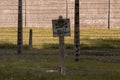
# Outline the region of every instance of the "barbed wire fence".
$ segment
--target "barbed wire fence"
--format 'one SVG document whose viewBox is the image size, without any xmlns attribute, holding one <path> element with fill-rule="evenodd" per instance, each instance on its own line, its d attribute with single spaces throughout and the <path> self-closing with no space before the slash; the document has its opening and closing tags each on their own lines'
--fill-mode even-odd
<svg viewBox="0 0 120 80">
<path fill-rule="evenodd" d="M 23 22 L 24 30 L 23 28 L 24 34 L 23 32 L 24 39 L 23 44 L 25 45 L 29 45 L 29 28 L 33 28 L 33 47 L 36 48 L 42 48 L 42 46 L 46 47 L 47 48 L 51 48 L 50 44 L 54 44 L 53 48 L 57 46 L 55 45 L 58 44 L 58 39 L 56 38 L 54 39 L 52 35 L 52 19 L 57 19 L 61 14 L 65 19 L 67 13 L 67 17 L 70 18 L 72 29 L 74 26 L 74 1 L 72 0 L 68 1 L 67 5 L 68 7 L 68 12 L 66 12 L 66 1 L 64 0 L 59 1 L 57 0 L 52 1 L 52 0 L 49 1 L 49 0 L 46 1 L 42 0 L 41 1 L 37 0 L 23 0 Z M 111 1 L 109 5 L 109 1 L 110 0 L 105 0 L 98 2 L 97 0 L 89 1 L 87 0 L 83 1 L 81 0 L 80 3 L 80 25 L 82 30 L 82 28 L 97 29 L 102 29 L 100 28 L 108 29 L 108 26 L 109 24 L 111 29 L 115 29 L 120 28 L 119 25 L 120 25 L 119 21 L 120 17 L 119 13 L 120 5 L 119 7 L 120 2 L 118 0 L 117 2 Z M 0 0 L 0 27 L 1 31 L 0 32 L 0 37 L 1 49 L 2 47 L 6 47 L 5 45 L 1 45 L 4 43 L 7 44 L 11 44 L 14 45 L 10 47 L 15 47 L 13 46 L 17 45 L 17 32 L 18 8 L 18 2 L 15 0 Z M 86 34 L 86 36 L 82 38 L 81 39 L 85 38 L 87 35 L 87 38 L 85 39 L 91 38 L 95 38 L 95 37 L 103 39 L 106 38 L 110 38 L 109 35 L 105 35 L 103 34 L 108 34 L 113 35 L 112 38 L 116 38 L 115 39 L 119 37 L 119 33 L 115 32 L 107 33 L 104 31 L 96 34 L 99 34 L 97 35 L 92 35 L 93 33 L 88 32 L 88 34 L 86 30 L 86 33 L 85 32 L 81 32 L 81 37 L 85 35 Z M 66 38 L 67 47 L 72 47 L 74 41 L 73 40 L 73 32 L 71 36 L 72 37 Z M 81 41 L 81 43 L 82 45 L 84 41 Z M 109 7 L 110 5 L 110 13 L 109 11 Z M 46 28 L 49 30 L 44 29 L 42 28 Z M 109 16 L 109 12 L 110 14 L 110 19 Z"/>
</svg>

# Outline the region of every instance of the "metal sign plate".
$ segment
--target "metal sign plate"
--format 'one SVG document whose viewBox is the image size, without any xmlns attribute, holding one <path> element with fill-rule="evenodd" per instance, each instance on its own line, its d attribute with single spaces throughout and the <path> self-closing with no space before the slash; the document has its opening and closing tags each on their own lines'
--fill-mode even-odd
<svg viewBox="0 0 120 80">
<path fill-rule="evenodd" d="M 52 20 L 53 32 L 53 37 L 64 36 L 70 36 L 70 20 L 68 19 L 62 19 L 61 23 L 59 20 L 60 19 L 56 20 Z"/>
</svg>

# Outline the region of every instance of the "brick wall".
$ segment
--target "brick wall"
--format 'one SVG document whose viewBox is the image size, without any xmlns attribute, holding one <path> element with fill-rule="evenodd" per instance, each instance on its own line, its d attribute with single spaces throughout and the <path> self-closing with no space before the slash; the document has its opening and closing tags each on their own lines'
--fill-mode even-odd
<svg viewBox="0 0 120 80">
<path fill-rule="evenodd" d="M 52 25 L 52 19 L 57 19 L 59 15 L 62 15 L 65 19 L 66 17 L 66 1 L 64 0 L 26 0 L 27 3 L 26 4 L 26 23 L 27 27 L 51 27 Z M 88 27 L 103 28 L 107 28 L 108 16 L 108 0 L 103 0 L 97 1 L 99 0 L 80 0 L 80 19 L 81 27 Z M 18 2 L 17 1 L 19 0 L 0 0 L 0 26 L 3 27 L 17 27 L 17 16 L 18 10 L 17 6 Z M 111 28 L 119 28 L 120 24 L 120 5 L 120 1 L 118 0 L 111 0 Z M 68 7 L 69 5 L 68 12 L 68 16 L 71 20 L 71 25 L 73 28 L 74 24 L 74 0 L 68 0 Z M 25 5 L 25 0 L 23 0 L 23 24 L 25 27 Z"/>
</svg>

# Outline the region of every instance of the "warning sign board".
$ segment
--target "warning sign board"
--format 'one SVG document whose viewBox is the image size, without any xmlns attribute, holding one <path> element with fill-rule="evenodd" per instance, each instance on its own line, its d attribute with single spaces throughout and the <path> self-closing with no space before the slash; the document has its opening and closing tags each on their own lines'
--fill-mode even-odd
<svg viewBox="0 0 120 80">
<path fill-rule="evenodd" d="M 70 36 L 70 21 L 71 20 L 67 19 L 58 20 L 60 19 L 56 20 L 52 20 L 53 31 L 53 35 L 54 37 L 63 36 Z"/>
</svg>

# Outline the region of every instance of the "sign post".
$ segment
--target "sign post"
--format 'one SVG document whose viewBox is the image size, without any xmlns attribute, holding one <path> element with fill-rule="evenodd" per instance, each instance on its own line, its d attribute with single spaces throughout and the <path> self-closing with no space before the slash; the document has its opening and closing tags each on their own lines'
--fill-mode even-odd
<svg viewBox="0 0 120 80">
<path fill-rule="evenodd" d="M 70 20 L 68 19 L 63 19 L 62 15 L 61 17 L 60 15 L 58 20 L 54 20 L 52 21 L 53 27 L 53 36 L 55 37 L 59 37 L 59 48 L 60 52 L 59 55 L 59 59 L 60 65 L 59 66 L 59 70 L 61 74 L 65 75 L 65 56 L 64 49 L 65 51 L 64 42 L 64 36 L 70 36 Z"/>
<path fill-rule="evenodd" d="M 65 50 L 64 43 L 64 36 L 59 36 L 59 46 L 60 54 L 59 52 L 60 59 L 59 57 L 60 62 L 59 69 L 60 67 L 60 72 L 65 75 L 65 57 L 64 48 Z"/>
</svg>

